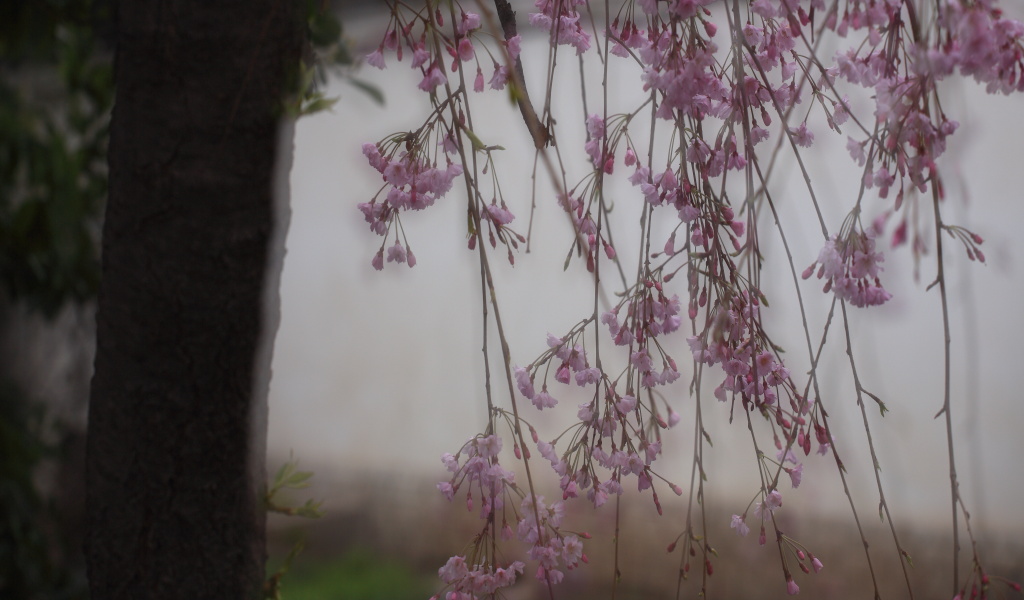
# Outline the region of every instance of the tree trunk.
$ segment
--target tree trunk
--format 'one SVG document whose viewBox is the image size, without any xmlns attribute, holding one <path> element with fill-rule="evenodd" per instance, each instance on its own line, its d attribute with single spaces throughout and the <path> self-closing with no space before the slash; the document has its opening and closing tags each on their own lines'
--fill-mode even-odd
<svg viewBox="0 0 1024 600">
<path fill-rule="evenodd" d="M 109 200 L 103 232 L 102 273 L 97 319 L 97 349 L 89 413 L 87 470 L 88 538 L 85 548 L 93 600 L 161 598 L 252 599 L 258 597 L 264 580 L 266 387 L 269 352 L 259 351 L 261 335 L 273 337 L 276 321 L 263 319 L 264 287 L 278 277 L 266 269 L 277 219 L 272 190 L 282 101 L 298 68 L 303 28 L 296 0 L 244 0 L 218 1 L 157 0 L 119 3 L 116 72 L 117 95 L 111 124 Z"/>
</svg>

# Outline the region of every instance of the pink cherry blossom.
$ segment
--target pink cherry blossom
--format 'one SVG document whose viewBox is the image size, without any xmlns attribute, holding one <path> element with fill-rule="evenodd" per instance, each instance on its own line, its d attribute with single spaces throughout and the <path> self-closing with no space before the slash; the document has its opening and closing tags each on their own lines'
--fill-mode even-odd
<svg viewBox="0 0 1024 600">
<path fill-rule="evenodd" d="M 533 384 L 533 381 L 528 370 L 522 367 L 515 367 L 514 370 L 515 377 L 518 389 L 523 396 L 529 399 L 533 399 L 536 394 Z"/>
<path fill-rule="evenodd" d="M 435 65 L 430 67 L 417 87 L 424 91 L 432 91 L 440 85 L 444 84 L 447 80 L 443 71 L 437 66 Z"/>
<path fill-rule="evenodd" d="M 538 12 L 529 14 L 529 21 L 531 25 L 549 31 L 555 43 L 560 44 L 570 45 L 576 48 L 577 54 L 581 54 L 590 48 L 590 37 L 580 23 L 580 14 L 576 8 L 585 4 L 586 0 L 536 0 L 535 5 Z"/>
<path fill-rule="evenodd" d="M 366 63 L 379 69 L 383 69 L 386 67 L 385 60 L 382 53 L 382 49 L 378 47 L 378 49 L 371 53 L 366 55 L 365 59 Z"/>
<path fill-rule="evenodd" d="M 850 233 L 844 240 L 830 239 L 820 251 L 818 258 L 803 274 L 804 279 L 810 278 L 814 265 L 818 264 L 817 277 L 826 281 L 825 291 L 833 290 L 838 297 L 858 307 L 882 305 L 892 297 L 881 285 L 879 273 L 882 269 L 879 264 L 885 259 L 880 252 L 876 252 L 874 239 L 863 233 Z"/>
<path fill-rule="evenodd" d="M 796 466 L 797 467 L 785 469 L 791 478 L 792 488 L 798 488 L 802 480 L 803 463 L 801 463 Z"/>
<path fill-rule="evenodd" d="M 731 518 L 731 522 L 730 527 L 736 530 L 737 534 L 743 537 L 747 535 L 750 531 L 749 527 L 745 524 L 745 517 L 738 515 L 734 514 Z"/>
<path fill-rule="evenodd" d="M 794 579 L 790 578 L 787 581 L 787 593 L 790 595 L 795 595 L 799 594 L 800 589 Z"/>
<path fill-rule="evenodd" d="M 452 556 L 443 567 L 440 568 L 438 573 L 441 579 L 447 583 L 452 583 L 465 577 L 469 571 L 465 561 L 465 557 L 461 556 Z"/>
<path fill-rule="evenodd" d="M 806 123 L 801 123 L 797 128 L 789 130 L 792 135 L 794 143 L 803 147 L 809 147 L 813 144 L 814 136 L 807 128 Z"/>
<path fill-rule="evenodd" d="M 461 61 L 466 62 L 471 61 L 475 55 L 475 51 L 472 43 L 469 38 L 464 38 L 459 41 L 457 52 L 458 57 Z"/>
<path fill-rule="evenodd" d="M 510 57 L 513 61 L 520 56 L 521 48 L 521 36 L 517 34 L 506 40 L 506 47 Z"/>
<path fill-rule="evenodd" d="M 499 65 L 495 62 L 494 67 L 494 72 L 489 82 L 490 89 L 500 90 L 504 88 L 509 78 L 509 69 L 504 65 Z"/>
<path fill-rule="evenodd" d="M 540 410 L 546 408 L 552 408 L 557 405 L 557 400 L 551 396 L 545 387 L 542 391 L 536 394 L 532 399 L 532 401 L 535 407 Z"/>
<path fill-rule="evenodd" d="M 405 247 L 400 243 L 396 241 L 394 245 L 388 248 L 388 252 L 387 261 L 390 262 L 405 263 L 407 256 L 407 252 Z"/>
</svg>

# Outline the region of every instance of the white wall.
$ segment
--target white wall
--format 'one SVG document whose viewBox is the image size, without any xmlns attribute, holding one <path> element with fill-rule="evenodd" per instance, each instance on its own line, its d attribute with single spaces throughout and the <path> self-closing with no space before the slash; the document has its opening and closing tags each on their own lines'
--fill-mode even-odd
<svg viewBox="0 0 1024 600">
<path fill-rule="evenodd" d="M 485 419 L 482 375 L 479 271 L 474 254 L 466 250 L 464 199 L 454 192 L 429 210 L 402 219 L 420 264 L 412 270 L 390 264 L 379 274 L 369 264 L 381 240 L 369 232 L 355 205 L 372 197 L 381 181 L 359 152 L 361 143 L 419 125 L 425 112 L 415 76 L 391 57 L 387 72 L 365 69 L 360 75 L 383 89 L 388 106 L 381 108 L 352 87 L 334 83 L 328 92 L 343 97 L 333 112 L 303 119 L 298 125 L 292 195 L 294 211 L 283 278 L 283 317 L 275 351 L 269 439 L 272 458 L 293 449 L 304 465 L 444 478 L 439 457 L 479 431 Z M 946 220 L 970 226 L 984 237 L 988 265 L 969 264 L 961 248 L 946 239 L 954 357 L 954 417 L 960 480 L 976 526 L 1024 531 L 1019 505 L 1024 498 L 1024 405 L 1020 398 L 1024 329 L 1024 268 L 1019 231 L 1024 219 L 1024 129 L 1021 97 L 988 96 L 969 83 L 949 89 L 943 107 L 962 124 L 948 150 Z M 950 509 L 944 422 L 933 417 L 942 404 L 942 332 L 938 293 L 924 289 L 934 276 L 934 252 L 924 258 L 918 283 L 907 247 L 886 254 L 884 280 L 895 299 L 879 309 L 852 309 L 857 365 L 866 386 L 885 400 L 891 411 L 883 420 L 870 405 L 867 413 L 882 465 L 881 477 L 896 519 L 925 524 L 947 522 Z M 570 233 L 546 186 L 539 186 L 534 252 L 518 255 L 514 270 L 496 254 L 500 300 L 515 362 L 528 363 L 545 348 L 544 335 L 564 331 L 588 313 L 592 292 L 581 263 L 561 272 Z M 839 327 L 829 335 L 831 355 L 822 371 L 822 388 L 861 509 L 870 515 L 877 510 L 877 496 Z M 525 128 L 504 94 L 490 92 L 490 102 L 473 116 L 484 141 L 506 146 L 499 176 L 520 232 L 526 233 L 532 153 Z M 705 415 L 716 444 L 706 457 L 711 489 L 736 499 L 732 511 L 740 511 L 756 488 L 749 437 L 742 423 L 727 425 L 728 408 L 705 400 Z M 819 127 L 811 162 L 813 180 L 833 231 L 854 200 L 859 175 L 844 150 L 845 140 Z M 774 192 L 789 217 L 787 231 L 799 271 L 815 259 L 820 242 L 798 174 Z M 786 498 L 792 505 L 842 513 L 847 510 L 831 458 L 809 457 L 805 485 Z M 771 271 L 764 279 L 775 287 L 772 333 L 798 364 L 806 353 L 787 270 Z M 682 381 L 673 388 L 675 406 L 683 416 L 665 475 L 684 485 L 689 478 L 692 402 Z M 816 279 L 801 285 L 809 306 L 812 334 L 824 321 L 828 305 Z M 376 39 L 379 20 L 366 25 L 346 22 L 346 30 Z M 559 124 L 568 124 L 579 97 L 566 93 Z M 624 212 L 640 202 L 627 186 L 615 200 Z M 524 58 L 542 58 L 544 39 L 531 38 Z M 540 94 L 542 73 L 531 72 L 531 92 Z M 688 355 L 679 333 L 677 359 L 684 366 Z M 575 67 L 565 70 L 565 91 L 575 82 Z M 882 202 L 869 202 L 866 210 L 881 210 Z M 619 254 L 634 260 L 625 242 Z M 778 242 L 769 242 L 769 251 L 782 251 Z M 527 417 L 542 420 L 530 406 Z M 427 481 L 423 494 L 436 493 Z M 563 146 L 563 154 L 583 150 Z"/>
</svg>

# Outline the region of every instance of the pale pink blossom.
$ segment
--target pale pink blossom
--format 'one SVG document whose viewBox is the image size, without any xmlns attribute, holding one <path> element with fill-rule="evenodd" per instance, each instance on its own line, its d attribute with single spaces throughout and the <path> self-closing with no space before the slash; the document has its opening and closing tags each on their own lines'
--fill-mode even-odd
<svg viewBox="0 0 1024 600">
<path fill-rule="evenodd" d="M 570 380 L 570 373 L 568 365 L 563 364 L 556 372 L 555 377 L 556 381 L 564 384 L 568 384 Z"/>
<path fill-rule="evenodd" d="M 419 89 L 429 92 L 434 90 L 438 86 L 444 84 L 447 80 L 443 72 L 437 65 L 431 67 L 418 85 Z"/>
<path fill-rule="evenodd" d="M 468 33 L 481 27 L 481 20 L 480 15 L 472 12 L 468 13 L 463 12 L 461 18 L 456 27 L 457 34 L 460 36 L 464 36 Z"/>
<path fill-rule="evenodd" d="M 803 463 L 799 463 L 795 468 L 789 468 L 785 469 L 791 478 L 792 488 L 798 488 L 802 480 Z"/>
<path fill-rule="evenodd" d="M 560 461 L 560 459 L 555 451 L 553 444 L 547 442 L 540 439 L 537 443 L 538 450 L 540 451 L 542 457 L 546 459 L 554 466 Z"/>
<path fill-rule="evenodd" d="M 576 48 L 578 55 L 590 48 L 590 37 L 579 22 L 580 15 L 576 8 L 584 4 L 586 0 L 536 0 L 535 5 L 539 12 L 529 14 L 529 21 L 531 25 L 551 32 L 553 41 L 558 44 L 570 45 Z"/>
<path fill-rule="evenodd" d="M 518 389 L 523 396 L 529 399 L 533 399 L 536 394 L 533 384 L 533 380 L 528 370 L 522 367 L 514 367 L 514 375 Z"/>
<path fill-rule="evenodd" d="M 564 564 L 569 568 L 575 567 L 583 556 L 583 546 L 582 541 L 576 536 L 571 534 L 566 536 L 562 541 L 562 559 Z"/>
<path fill-rule="evenodd" d="M 521 38 L 519 34 L 517 34 L 506 41 L 506 46 L 510 57 L 513 61 L 520 55 L 521 49 Z"/>
<path fill-rule="evenodd" d="M 491 458 L 498 455 L 502 447 L 502 439 L 494 434 L 477 439 L 476 444 L 477 450 L 480 456 L 484 458 Z"/>
<path fill-rule="evenodd" d="M 472 42 L 469 38 L 464 38 L 459 41 L 457 52 L 459 59 L 464 62 L 471 61 L 475 55 L 475 51 Z"/>
<path fill-rule="evenodd" d="M 803 147 L 810 147 L 813 143 L 814 138 L 813 133 L 807 129 L 806 123 L 801 123 L 799 127 L 790 130 L 791 135 L 793 136 L 793 140 L 796 145 Z"/>
<path fill-rule="evenodd" d="M 388 248 L 387 262 L 405 263 L 407 256 L 407 252 L 405 247 L 397 241 L 394 245 Z"/>
<path fill-rule="evenodd" d="M 439 568 L 439 576 L 446 583 L 452 583 L 465 577 L 469 571 L 465 561 L 465 557 L 461 556 L 451 556 L 444 567 Z"/>
<path fill-rule="evenodd" d="M 750 529 L 745 522 L 745 518 L 746 517 L 734 514 L 732 515 L 730 527 L 736 530 L 737 534 L 741 536 L 745 536 L 749 533 Z"/>
<path fill-rule="evenodd" d="M 800 589 L 795 580 L 790 577 L 787 581 L 787 593 L 790 595 L 795 595 L 799 594 Z"/>
<path fill-rule="evenodd" d="M 386 67 L 385 60 L 383 56 L 382 49 L 378 48 L 373 52 L 365 56 L 366 63 L 379 69 L 383 69 Z"/>
<path fill-rule="evenodd" d="M 420 68 L 429 61 L 430 53 L 422 42 L 418 42 L 413 48 L 413 55 L 411 65 L 412 68 Z"/>
<path fill-rule="evenodd" d="M 803 278 L 807 280 L 814 272 L 813 266 L 818 265 L 817 277 L 826 281 L 824 292 L 832 291 L 839 297 L 858 307 L 873 306 L 883 304 L 892 297 L 881 285 L 879 273 L 883 268 L 879 265 L 885 258 L 880 252 L 875 252 L 875 241 L 867 232 L 851 232 L 845 239 L 840 241 L 835 238 L 828 240 L 820 252 L 817 260 L 803 272 Z"/>
<path fill-rule="evenodd" d="M 588 402 L 579 405 L 577 416 L 583 423 L 588 423 L 596 421 L 597 413 L 592 402 Z"/>
<path fill-rule="evenodd" d="M 532 399 L 533 404 L 537 409 L 541 410 L 545 408 L 552 408 L 557 405 L 557 400 L 551 396 L 545 387 L 542 391 L 536 394 Z"/>
<path fill-rule="evenodd" d="M 504 88 L 509 78 L 509 71 L 506 66 L 495 63 L 494 66 L 495 70 L 489 83 L 490 88 L 497 90 L 500 90 Z"/>
<path fill-rule="evenodd" d="M 637 402 L 636 398 L 632 395 L 627 394 L 621 397 L 616 404 L 616 408 L 621 414 L 625 415 L 631 413 L 636 408 Z"/>
</svg>

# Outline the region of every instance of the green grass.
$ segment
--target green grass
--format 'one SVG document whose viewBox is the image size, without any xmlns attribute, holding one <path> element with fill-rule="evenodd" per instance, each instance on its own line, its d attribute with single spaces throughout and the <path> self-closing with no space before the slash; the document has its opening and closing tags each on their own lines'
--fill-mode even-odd
<svg viewBox="0 0 1024 600">
<path fill-rule="evenodd" d="M 337 559 L 325 560 L 299 555 L 293 567 L 281 580 L 281 600 L 423 600 L 433 594 L 433 581 L 414 571 L 410 567 L 365 551 L 355 550 Z"/>
</svg>

